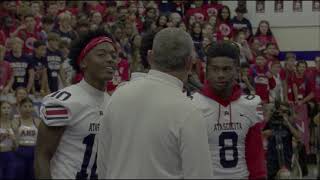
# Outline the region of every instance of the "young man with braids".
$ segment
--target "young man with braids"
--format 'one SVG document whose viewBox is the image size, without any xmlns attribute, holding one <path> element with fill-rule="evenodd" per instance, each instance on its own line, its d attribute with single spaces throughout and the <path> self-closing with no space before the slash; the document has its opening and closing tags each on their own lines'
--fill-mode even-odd
<svg viewBox="0 0 320 180">
<path fill-rule="evenodd" d="M 261 119 L 262 114 L 260 110 L 259 111 L 261 100 L 259 96 L 249 95 L 241 95 L 241 91 L 240 87 L 235 81 L 238 74 L 239 64 L 239 51 L 236 46 L 227 41 L 208 46 L 207 52 L 207 69 L 206 80 L 200 93 L 196 93 L 193 97 L 193 100 L 202 111 L 207 122 L 208 138 L 209 146 L 211 154 L 212 167 L 212 171 L 214 178 L 221 179 L 249 179 L 266 178 L 261 133 L 261 129 L 258 123 Z"/>
<path fill-rule="evenodd" d="M 42 179 L 97 179 L 96 167 L 97 153 L 97 139 L 96 135 L 99 131 L 100 120 L 104 115 L 103 111 L 110 97 L 105 92 L 105 87 L 106 81 L 111 80 L 116 66 L 116 51 L 112 37 L 101 30 L 89 32 L 80 38 L 74 43 L 70 53 L 74 69 L 79 73 L 82 80 L 78 83 L 52 93 L 44 98 L 40 114 L 42 121 L 39 127 L 39 134 L 37 142 L 35 164 L 35 173 L 37 178 Z"/>
</svg>

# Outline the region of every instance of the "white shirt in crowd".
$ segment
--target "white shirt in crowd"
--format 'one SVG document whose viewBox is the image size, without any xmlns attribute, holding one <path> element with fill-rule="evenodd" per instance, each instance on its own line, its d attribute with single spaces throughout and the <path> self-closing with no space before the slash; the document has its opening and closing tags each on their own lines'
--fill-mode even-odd
<svg viewBox="0 0 320 180">
<path fill-rule="evenodd" d="M 173 76 L 152 69 L 145 77 L 140 77 L 118 88 L 112 96 L 107 107 L 105 119 L 101 121 L 101 126 L 99 135 L 98 152 L 98 169 L 100 178 L 208 178 L 212 177 L 210 156 L 206 128 L 206 123 L 199 109 L 193 103 L 182 91 L 183 83 Z"/>
</svg>

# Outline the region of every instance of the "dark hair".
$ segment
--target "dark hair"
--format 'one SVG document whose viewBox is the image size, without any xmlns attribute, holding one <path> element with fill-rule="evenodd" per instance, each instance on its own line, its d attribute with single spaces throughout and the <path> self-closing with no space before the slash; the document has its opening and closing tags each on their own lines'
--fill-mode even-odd
<svg viewBox="0 0 320 180">
<path fill-rule="evenodd" d="M 230 41 L 221 41 L 223 42 L 214 43 L 210 44 L 206 51 L 207 59 L 207 66 L 211 58 L 220 57 L 227 57 L 233 59 L 237 65 L 239 65 L 240 53 L 239 47 L 234 43 Z"/>
<path fill-rule="evenodd" d="M 97 37 L 104 36 L 106 36 L 112 39 L 113 39 L 111 35 L 102 28 L 100 28 L 98 29 L 93 31 L 91 30 L 86 33 L 81 34 L 80 33 L 79 38 L 72 42 L 70 50 L 69 58 L 71 59 L 70 62 L 70 63 L 73 68 L 77 73 L 81 72 L 81 70 L 78 64 L 77 65 L 77 60 L 83 48 L 93 39 Z"/>
<path fill-rule="evenodd" d="M 27 97 L 25 98 L 24 98 L 19 102 L 19 106 L 21 106 L 26 103 L 30 103 L 33 104 L 33 100 L 32 102 L 31 98 Z"/>
<path fill-rule="evenodd" d="M 218 15 L 217 16 L 220 21 L 224 21 L 224 19 L 222 17 L 222 13 L 223 9 L 227 9 L 229 14 L 229 18 L 228 16 L 227 21 L 230 21 L 231 17 L 231 12 L 229 7 L 224 5 L 221 9 L 218 10 Z"/>
<path fill-rule="evenodd" d="M 266 23 L 268 25 L 267 36 L 273 36 L 273 34 L 270 28 L 270 25 L 268 21 L 264 20 L 263 20 L 261 21 L 260 21 L 256 32 L 255 36 L 260 36 L 261 35 L 260 26 L 262 23 Z"/>
<path fill-rule="evenodd" d="M 235 12 L 244 14 L 247 13 L 247 8 L 244 6 L 237 6 L 237 9 L 236 7 Z"/>
<path fill-rule="evenodd" d="M 151 30 L 152 24 L 156 23 L 155 22 L 154 20 L 150 19 L 146 19 L 143 24 L 143 32 L 147 32 Z"/>
<path fill-rule="evenodd" d="M 156 24 L 158 28 L 160 25 L 160 18 L 162 17 L 166 17 L 168 23 L 168 17 L 164 14 L 160 15 L 159 16 L 157 19 Z M 165 27 L 167 27 L 166 24 Z"/>
<path fill-rule="evenodd" d="M 200 22 L 196 22 L 191 25 L 190 34 L 193 39 L 195 36 L 194 29 L 196 25 L 199 25 L 201 30 L 200 29 L 199 39 L 203 40 L 201 39 L 203 38 L 202 35 L 202 26 Z"/>
<path fill-rule="evenodd" d="M 142 64 L 146 69 L 150 68 L 150 66 L 148 62 L 147 57 L 148 51 L 152 49 L 153 43 L 154 38 L 156 34 L 157 33 L 152 31 L 150 32 L 149 32 L 142 37 L 140 51 L 141 60 Z"/>
<path fill-rule="evenodd" d="M 296 63 L 296 67 L 297 67 L 301 64 L 304 64 L 307 68 L 308 66 L 308 65 L 306 61 L 304 60 L 300 60 Z"/>
<path fill-rule="evenodd" d="M 53 24 L 54 22 L 54 18 L 50 16 L 44 16 L 44 18 L 43 16 L 41 20 L 43 24 Z"/>
<path fill-rule="evenodd" d="M 34 42 L 33 45 L 34 48 L 37 48 L 41 46 L 46 46 L 46 43 L 43 41 L 38 40 Z"/>
</svg>

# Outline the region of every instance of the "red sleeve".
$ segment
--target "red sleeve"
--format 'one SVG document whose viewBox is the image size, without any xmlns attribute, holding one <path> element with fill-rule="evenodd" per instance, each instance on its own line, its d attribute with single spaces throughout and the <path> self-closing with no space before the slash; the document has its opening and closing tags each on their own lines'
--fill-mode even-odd
<svg viewBox="0 0 320 180">
<path fill-rule="evenodd" d="M 269 85 L 270 89 L 271 89 L 275 88 L 276 84 L 276 82 L 274 78 L 272 77 L 273 78 L 269 78 L 268 81 L 269 81 Z"/>
<path fill-rule="evenodd" d="M 267 176 L 266 164 L 264 151 L 263 146 L 261 131 L 262 127 L 262 123 L 258 123 L 256 124 L 250 128 L 247 134 L 245 142 L 245 156 L 249 173 L 249 179 L 265 179 Z"/>
</svg>

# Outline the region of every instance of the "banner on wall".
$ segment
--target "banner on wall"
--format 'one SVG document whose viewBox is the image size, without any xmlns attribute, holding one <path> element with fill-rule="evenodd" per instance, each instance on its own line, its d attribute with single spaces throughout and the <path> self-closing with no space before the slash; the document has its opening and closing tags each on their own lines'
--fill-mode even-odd
<svg viewBox="0 0 320 180">
<path fill-rule="evenodd" d="M 276 0 L 274 4 L 274 12 L 278 13 L 282 13 L 283 11 L 284 4 L 283 0 Z"/>
<path fill-rule="evenodd" d="M 312 11 L 320 11 L 320 0 L 313 0 L 312 7 Z"/>
<path fill-rule="evenodd" d="M 256 2 L 256 13 L 265 13 L 265 0 L 259 0 L 257 1 Z"/>
<path fill-rule="evenodd" d="M 302 12 L 303 10 L 303 5 L 302 0 L 294 0 L 293 3 L 293 12 Z"/>
</svg>

